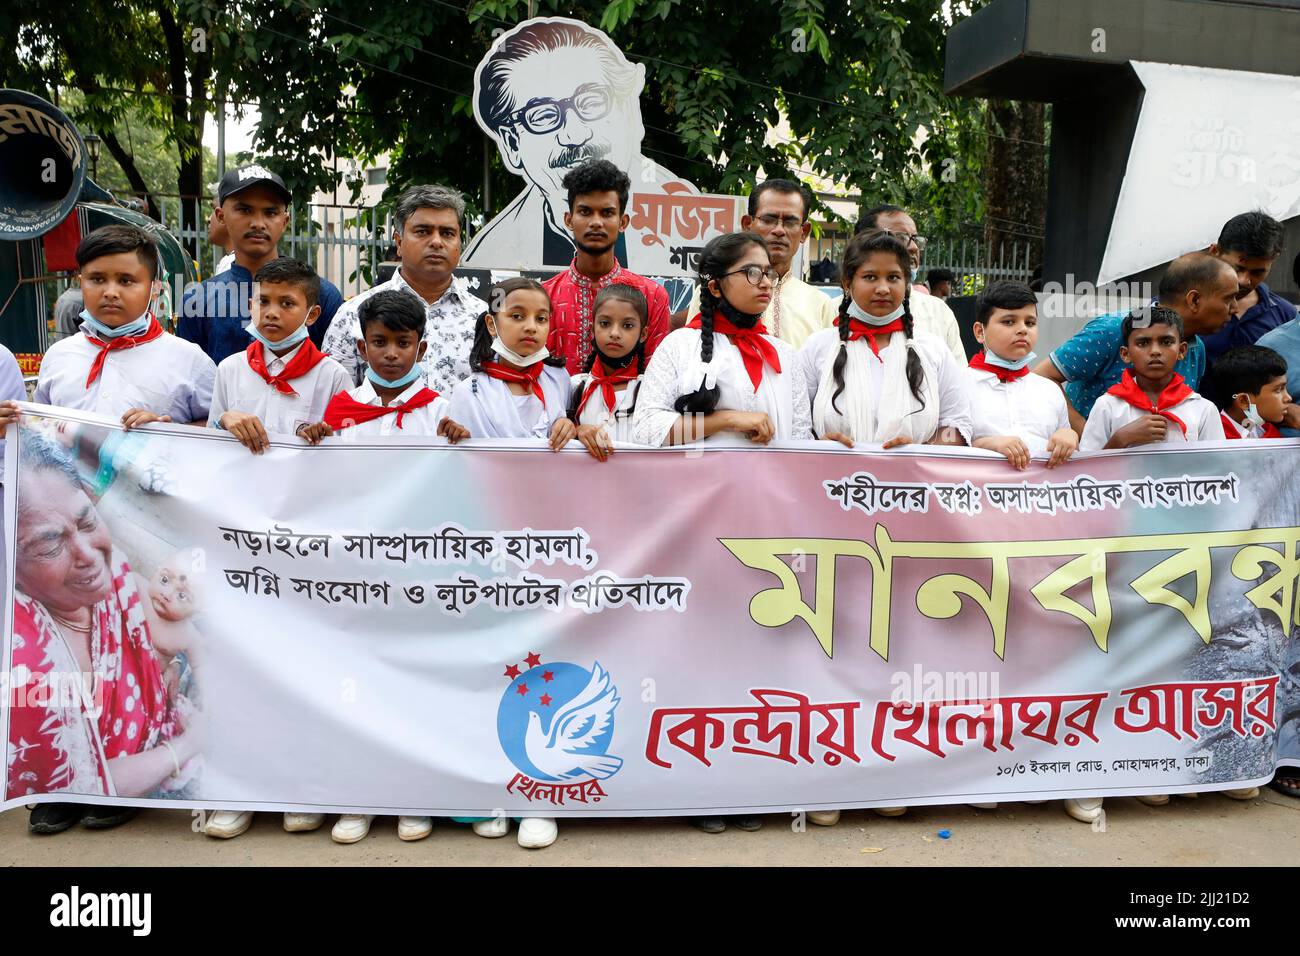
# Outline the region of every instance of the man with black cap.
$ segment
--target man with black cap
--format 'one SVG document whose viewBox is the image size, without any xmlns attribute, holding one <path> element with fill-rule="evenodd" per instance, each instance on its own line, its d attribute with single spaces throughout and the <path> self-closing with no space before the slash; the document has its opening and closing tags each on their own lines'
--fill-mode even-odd
<svg viewBox="0 0 1300 956">
<path fill-rule="evenodd" d="M 224 224 L 234 251 L 234 261 L 230 268 L 211 277 L 185 297 L 176 334 L 199 345 L 218 364 L 229 355 L 244 351 L 253 340 L 246 330 L 251 321 L 250 302 L 253 296 L 253 278 L 259 268 L 279 256 L 277 245 L 288 223 L 288 208 L 292 197 L 280 176 L 257 164 L 231 169 L 220 180 L 217 197 L 217 219 Z M 336 286 L 322 278 L 319 302 L 322 311 L 318 320 L 309 327 L 309 335 L 318 347 L 343 298 Z"/>
</svg>

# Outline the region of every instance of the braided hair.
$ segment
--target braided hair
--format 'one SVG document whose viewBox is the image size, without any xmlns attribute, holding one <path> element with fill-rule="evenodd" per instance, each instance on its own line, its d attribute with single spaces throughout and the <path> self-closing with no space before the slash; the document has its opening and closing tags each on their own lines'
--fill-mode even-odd
<svg viewBox="0 0 1300 956">
<path fill-rule="evenodd" d="M 710 280 L 720 282 L 722 277 L 734 267 L 752 244 L 767 251 L 767 242 L 760 236 L 747 230 L 719 236 L 710 241 L 701 252 L 698 269 L 701 331 L 700 345 L 702 363 L 712 362 L 714 345 L 714 312 L 721 311 L 735 321 L 739 316 L 720 293 L 715 295 L 709 288 Z M 703 379 L 700 386 L 696 391 L 681 396 L 674 402 L 674 409 L 680 414 L 710 414 L 716 410 L 720 395 L 720 387 L 705 388 Z"/>
<path fill-rule="evenodd" d="M 637 375 L 643 374 L 646 366 L 645 352 L 646 340 L 639 338 L 635 347 L 626 355 L 618 359 L 610 358 L 600 351 L 595 342 L 594 327 L 594 317 L 604 302 L 613 299 L 625 302 L 631 305 L 640 322 L 640 330 L 644 332 L 649 322 L 647 298 L 640 290 L 626 283 L 616 282 L 600 290 L 592 305 L 593 320 L 593 333 L 590 353 L 582 368 L 583 373 L 590 373 L 598 357 L 607 371 L 619 370 L 635 363 Z M 584 389 L 574 387 L 566 417 L 578 425 L 578 406 Z M 615 416 L 621 418 L 630 418 L 635 411 L 636 395 L 634 391 L 632 404 L 626 409 L 620 409 Z"/>
<path fill-rule="evenodd" d="M 837 400 L 845 388 L 844 371 L 847 361 L 847 347 L 850 331 L 849 305 L 851 301 L 851 286 L 858 270 L 874 252 L 884 252 L 897 257 L 905 277 L 910 276 L 910 258 L 906 246 L 892 233 L 877 229 L 857 233 L 847 245 L 842 258 L 841 276 L 845 286 L 839 307 L 838 327 L 840 346 L 832 367 L 832 373 L 836 388 L 832 396 L 831 405 L 838 414 Z M 910 308 L 910 286 L 904 294 L 902 322 L 904 333 L 908 344 L 906 370 L 909 386 L 914 397 L 924 408 L 925 402 L 923 395 L 924 371 L 920 359 L 910 346 L 914 333 L 914 323 Z"/>
<path fill-rule="evenodd" d="M 549 300 L 549 296 L 542 284 L 537 279 L 521 276 L 514 276 L 494 284 L 489 295 L 489 310 L 481 314 L 476 321 L 474 338 L 469 357 L 469 364 L 472 371 L 481 372 L 483 363 L 497 360 L 492 347 L 494 337 L 487 326 L 487 318 L 500 312 L 509 293 L 525 290 L 541 292 Z M 563 367 L 567 362 L 562 356 L 549 355 L 542 363 L 554 367 Z"/>
</svg>

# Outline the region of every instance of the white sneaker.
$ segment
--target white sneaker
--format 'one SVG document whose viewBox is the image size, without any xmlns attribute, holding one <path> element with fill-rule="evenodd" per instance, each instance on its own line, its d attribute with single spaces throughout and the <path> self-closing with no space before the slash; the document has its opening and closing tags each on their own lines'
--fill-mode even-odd
<svg viewBox="0 0 1300 956">
<path fill-rule="evenodd" d="M 544 848 L 554 843 L 558 836 L 558 826 L 553 818 L 523 818 L 520 822 L 517 839 L 520 847 L 527 848 Z"/>
<path fill-rule="evenodd" d="M 283 814 L 283 829 L 288 832 L 304 832 L 316 830 L 322 826 L 325 818 L 325 814 L 315 813 L 287 812 Z"/>
<path fill-rule="evenodd" d="M 1080 798 L 1068 798 L 1064 800 L 1064 808 L 1068 815 L 1081 822 L 1091 823 L 1097 820 L 1103 813 L 1103 797 L 1082 797 Z"/>
<path fill-rule="evenodd" d="M 995 802 L 986 802 L 984 803 L 974 803 L 968 804 L 970 807 L 983 810 L 996 810 L 999 804 Z"/>
<path fill-rule="evenodd" d="M 207 836 L 224 839 L 234 838 L 245 832 L 251 824 L 253 816 L 251 811 L 216 810 L 212 812 L 205 825 L 203 831 Z"/>
<path fill-rule="evenodd" d="M 1260 792 L 1258 787 L 1230 789 L 1220 791 L 1222 795 L 1229 798 L 1243 801 L 1252 800 L 1258 797 Z"/>
<path fill-rule="evenodd" d="M 873 808 L 874 812 L 883 817 L 897 817 L 903 815 L 907 812 L 908 807 L 878 807 Z"/>
<path fill-rule="evenodd" d="M 472 825 L 473 831 L 478 835 L 485 838 L 499 838 L 508 834 L 510 826 L 510 818 L 504 815 L 484 820 L 475 821 Z"/>
<path fill-rule="evenodd" d="M 833 810 L 823 810 L 809 811 L 807 815 L 808 821 L 816 825 L 828 827 L 834 826 L 839 822 L 841 811 L 837 809 Z"/>
<path fill-rule="evenodd" d="M 1151 795 L 1140 795 L 1135 798 L 1147 806 L 1163 806 L 1169 804 L 1169 796 L 1166 794 L 1155 794 Z"/>
<path fill-rule="evenodd" d="M 367 815 L 348 814 L 340 816 L 331 831 L 331 837 L 334 842 L 342 844 L 350 844 L 358 842 L 367 836 L 373 816 Z"/>
<path fill-rule="evenodd" d="M 418 841 L 429 836 L 433 827 L 432 817 L 422 816 L 400 816 L 397 828 L 399 839 L 406 841 Z"/>
</svg>

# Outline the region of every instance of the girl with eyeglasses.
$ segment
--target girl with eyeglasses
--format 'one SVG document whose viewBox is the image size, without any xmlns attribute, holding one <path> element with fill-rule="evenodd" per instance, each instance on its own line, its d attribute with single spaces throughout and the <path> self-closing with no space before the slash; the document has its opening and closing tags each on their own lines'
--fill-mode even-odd
<svg viewBox="0 0 1300 956">
<path fill-rule="evenodd" d="M 793 347 L 769 334 L 760 320 L 773 294 L 771 265 L 765 241 L 753 232 L 740 232 L 717 237 L 706 245 L 699 260 L 700 313 L 685 326 L 665 336 L 648 365 L 638 396 L 633 425 L 633 441 L 650 446 L 677 445 L 703 441 L 738 444 L 812 438 L 808 396 Z"/>
</svg>

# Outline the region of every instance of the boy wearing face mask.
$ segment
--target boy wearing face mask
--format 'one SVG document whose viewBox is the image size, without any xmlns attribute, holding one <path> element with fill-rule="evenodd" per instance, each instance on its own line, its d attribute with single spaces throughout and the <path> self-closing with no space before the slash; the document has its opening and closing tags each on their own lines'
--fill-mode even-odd
<svg viewBox="0 0 1300 956">
<path fill-rule="evenodd" d="M 1208 390 L 1221 412 L 1221 419 L 1226 439 L 1283 438 L 1279 427 L 1292 400 L 1287 388 L 1288 365 L 1281 355 L 1272 349 L 1256 345 L 1234 347 L 1215 361 Z"/>
<path fill-rule="evenodd" d="M 247 330 L 254 340 L 245 351 L 225 358 L 217 369 L 210 416 L 210 426 L 228 431 L 256 455 L 269 447 L 268 433 L 295 434 L 314 445 L 331 432 L 322 419 L 331 397 L 352 385 L 351 378 L 341 365 L 321 352 L 308 337 L 308 327 L 319 318 L 320 278 L 310 265 L 282 256 L 262 267 L 256 274 L 252 308 L 253 320 Z"/>
<path fill-rule="evenodd" d="M 198 347 L 164 331 L 149 308 L 157 287 L 158 249 L 147 233 L 134 225 L 103 226 L 83 238 L 76 251 L 85 305 L 78 334 L 57 341 L 44 356 L 34 397 L 36 402 L 120 417 L 125 429 L 156 421 L 203 425 L 208 416 L 216 368 Z"/>
<path fill-rule="evenodd" d="M 991 283 L 979 297 L 974 332 L 983 349 L 970 360 L 967 372 L 973 419 L 973 446 L 997 452 L 1020 470 L 1027 468 L 1032 455 L 1048 454 L 1048 468 L 1068 460 L 1078 448 L 1079 436 L 1070 428 L 1065 397 L 1054 383 L 1031 372 L 1038 332 L 1035 294 L 1023 283 L 1003 281 Z"/>
</svg>

